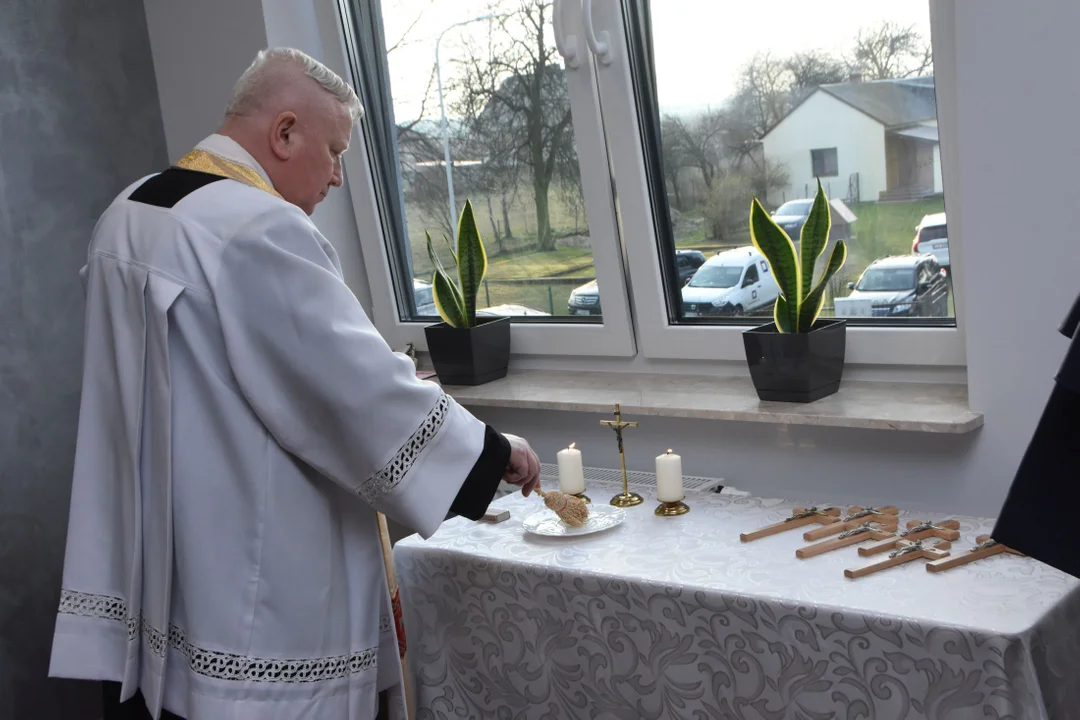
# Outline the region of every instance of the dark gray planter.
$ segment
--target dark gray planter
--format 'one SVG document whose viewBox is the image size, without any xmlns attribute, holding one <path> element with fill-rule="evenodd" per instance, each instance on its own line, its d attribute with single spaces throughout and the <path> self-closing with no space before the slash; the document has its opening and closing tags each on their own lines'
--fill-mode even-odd
<svg viewBox="0 0 1080 720">
<path fill-rule="evenodd" d="M 811 402 L 836 392 L 840 384 L 844 364 L 846 340 L 846 320 L 819 319 L 809 333 L 778 333 L 774 322 L 743 332 L 744 346 L 751 376 L 760 400 L 794 402 Z"/>
<path fill-rule="evenodd" d="M 507 376 L 510 352 L 510 318 L 489 319 L 478 319 L 478 325 L 473 328 L 454 328 L 442 322 L 425 328 L 426 339 L 436 374 L 443 385 L 480 385 Z"/>
</svg>

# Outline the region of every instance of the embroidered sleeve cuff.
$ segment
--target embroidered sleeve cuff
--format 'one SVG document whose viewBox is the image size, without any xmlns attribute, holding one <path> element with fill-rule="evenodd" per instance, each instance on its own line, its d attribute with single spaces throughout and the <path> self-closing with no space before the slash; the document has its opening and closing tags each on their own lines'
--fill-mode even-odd
<svg viewBox="0 0 1080 720">
<path fill-rule="evenodd" d="M 509 462 L 511 451 L 509 442 L 491 426 L 487 426 L 483 451 L 464 482 L 451 505 L 451 514 L 464 516 L 472 520 L 478 520 L 482 518 L 495 494 L 504 475 Z"/>
</svg>

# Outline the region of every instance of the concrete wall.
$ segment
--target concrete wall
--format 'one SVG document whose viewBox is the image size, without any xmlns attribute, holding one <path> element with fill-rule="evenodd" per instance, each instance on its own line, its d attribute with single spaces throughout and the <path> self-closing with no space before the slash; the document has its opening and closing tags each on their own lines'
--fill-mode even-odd
<svg viewBox="0 0 1080 720">
<path fill-rule="evenodd" d="M 139 177 L 163 168 L 167 160 L 143 8 L 140 0 L 6 0 L 0 3 L 0 719 L 78 720 L 100 717 L 100 690 L 96 685 L 46 679 L 48 660 L 59 594 L 79 399 L 84 300 L 77 270 L 85 263 L 87 246 L 95 221 L 116 193 Z"/>
<path fill-rule="evenodd" d="M 836 177 L 820 178 L 830 197 L 847 197 L 850 174 L 858 172 L 860 176 L 860 193 L 862 201 L 877 200 L 879 191 L 886 190 L 885 139 L 883 125 L 825 92 L 818 90 L 763 139 L 764 154 L 767 161 L 784 164 L 789 171 L 790 181 L 787 187 L 771 191 L 769 198 L 771 203 L 778 204 L 785 199 L 812 197 L 816 186 L 811 160 L 811 149 L 837 148 L 838 173 Z"/>
</svg>

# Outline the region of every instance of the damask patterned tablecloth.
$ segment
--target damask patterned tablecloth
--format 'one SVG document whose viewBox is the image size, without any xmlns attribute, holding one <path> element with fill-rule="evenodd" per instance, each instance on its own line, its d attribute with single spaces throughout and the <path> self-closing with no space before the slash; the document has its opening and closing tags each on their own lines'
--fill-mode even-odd
<svg viewBox="0 0 1080 720">
<path fill-rule="evenodd" d="M 795 502 L 702 493 L 689 499 L 691 513 L 670 519 L 653 515 L 654 503 L 628 509 L 625 523 L 609 531 L 575 538 L 547 538 L 525 533 L 521 521 L 543 507 L 540 500 L 515 494 L 494 503 L 511 512 L 511 519 L 497 525 L 454 519 L 426 543 L 414 536 L 396 545 L 395 560 L 404 603 L 410 665 L 419 718 L 621 719 L 685 718 L 810 719 L 993 719 L 1080 718 L 1080 592 L 1077 580 L 1029 558 L 1000 555 L 934 575 L 919 561 L 853 581 L 842 571 L 885 557 L 861 558 L 853 547 L 805 560 L 795 559 L 794 550 L 804 545 L 801 529 L 743 544 L 738 535 L 788 517 Z M 990 520 L 956 516 L 963 536 L 953 549 L 962 553 L 993 528 Z M 900 519 L 946 519 L 940 515 L 910 513 Z M 606 497 L 610 488 L 591 488 L 593 497 Z"/>
</svg>

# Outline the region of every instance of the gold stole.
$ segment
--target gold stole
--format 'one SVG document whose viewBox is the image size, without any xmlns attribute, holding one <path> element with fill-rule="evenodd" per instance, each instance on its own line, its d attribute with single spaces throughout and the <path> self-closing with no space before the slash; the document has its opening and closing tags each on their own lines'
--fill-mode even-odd
<svg viewBox="0 0 1080 720">
<path fill-rule="evenodd" d="M 269 193 L 280 199 L 284 198 L 254 169 L 243 164 L 229 160 L 219 155 L 203 150 L 195 149 L 183 157 L 175 166 L 181 168 L 210 174 L 234 180 Z"/>
</svg>

